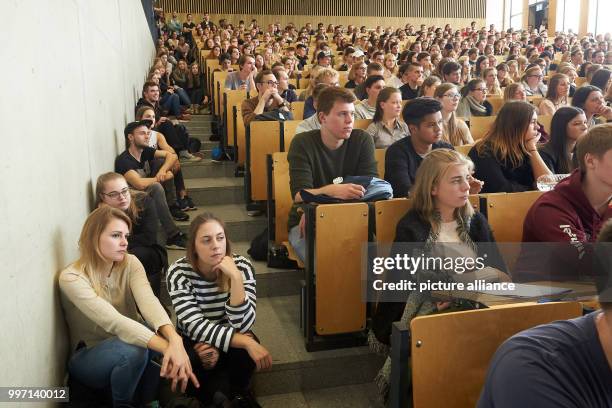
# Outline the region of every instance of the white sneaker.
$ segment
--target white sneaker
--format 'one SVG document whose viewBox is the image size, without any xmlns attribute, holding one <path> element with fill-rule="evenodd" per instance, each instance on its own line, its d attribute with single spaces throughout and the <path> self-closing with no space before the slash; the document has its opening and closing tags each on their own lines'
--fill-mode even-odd
<svg viewBox="0 0 612 408">
<path fill-rule="evenodd" d="M 190 161 L 194 162 L 202 160 L 202 158 L 197 156 L 195 156 L 190 153 L 186 150 L 181 150 L 179 153 L 179 158 L 185 161 Z"/>
</svg>

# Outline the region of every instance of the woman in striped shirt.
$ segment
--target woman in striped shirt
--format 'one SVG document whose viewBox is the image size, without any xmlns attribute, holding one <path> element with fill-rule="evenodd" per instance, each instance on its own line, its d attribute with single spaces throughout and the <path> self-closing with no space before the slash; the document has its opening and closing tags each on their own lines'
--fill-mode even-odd
<svg viewBox="0 0 612 408">
<path fill-rule="evenodd" d="M 246 400 L 254 406 L 258 406 L 248 391 L 249 384 L 254 370 L 269 368 L 272 360 L 270 354 L 258 341 L 251 330 L 256 314 L 256 283 L 252 266 L 246 257 L 231 254 L 230 243 L 227 239 L 223 222 L 208 212 L 195 218 L 191 224 L 186 257 L 177 260 L 169 269 L 167 277 L 168 288 L 177 317 L 177 324 L 197 376 L 202 385 L 202 389 L 189 388 L 188 393 L 195 396 L 204 403 L 211 403 L 213 395 L 218 391 L 230 398 Z"/>
</svg>

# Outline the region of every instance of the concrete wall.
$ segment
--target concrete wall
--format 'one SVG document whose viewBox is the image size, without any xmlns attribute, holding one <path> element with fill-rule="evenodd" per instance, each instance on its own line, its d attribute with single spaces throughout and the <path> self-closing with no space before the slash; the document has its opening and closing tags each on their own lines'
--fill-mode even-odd
<svg viewBox="0 0 612 408">
<path fill-rule="evenodd" d="M 55 283 L 56 273 L 76 258 L 79 232 L 92 203 L 92 184 L 100 173 L 112 170 L 114 158 L 123 148 L 123 129 L 127 121 L 133 120 L 133 108 L 155 51 L 140 0 L 70 1 L 15 0 L 3 2 L 2 45 L 0 49 L 1 72 L 0 123 L 1 144 L 0 153 L 0 231 L 0 304 L 2 328 L 0 386 L 39 386 L 60 385 L 63 380 L 67 348 L 67 337 Z"/>
</svg>

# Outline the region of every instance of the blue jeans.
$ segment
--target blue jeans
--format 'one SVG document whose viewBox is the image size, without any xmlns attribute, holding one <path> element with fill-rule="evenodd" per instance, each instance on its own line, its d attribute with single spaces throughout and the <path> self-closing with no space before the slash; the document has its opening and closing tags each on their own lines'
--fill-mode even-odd
<svg viewBox="0 0 612 408">
<path fill-rule="evenodd" d="M 292 227 L 288 235 L 288 239 L 290 243 L 294 249 L 297 256 L 303 262 L 305 261 L 306 241 L 305 237 L 300 237 L 300 232 L 299 225 L 295 225 L 297 226 Z"/>
<path fill-rule="evenodd" d="M 179 96 L 181 105 L 189 105 L 192 103 L 188 94 L 183 88 L 177 88 L 176 87 L 175 92 Z"/>
<path fill-rule="evenodd" d="M 94 389 L 104 389 L 110 387 L 114 406 L 133 402 L 136 395 L 140 401 L 147 402 L 154 399 L 156 395 L 160 373 L 160 367 L 149 361 L 160 353 L 123 342 L 117 336 L 106 340 L 93 347 L 80 349 L 71 357 L 68 363 L 68 370 L 71 376 L 84 385 Z"/>
<path fill-rule="evenodd" d="M 161 106 L 165 109 L 167 109 L 170 116 L 178 116 L 181 114 L 180 105 L 180 97 L 176 94 L 166 93 L 161 97 L 160 102 Z"/>
</svg>

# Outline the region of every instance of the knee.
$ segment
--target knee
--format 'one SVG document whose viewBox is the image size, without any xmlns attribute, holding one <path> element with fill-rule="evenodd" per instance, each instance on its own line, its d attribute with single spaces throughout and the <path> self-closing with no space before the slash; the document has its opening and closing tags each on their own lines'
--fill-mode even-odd
<svg viewBox="0 0 612 408">
<path fill-rule="evenodd" d="M 123 364 L 127 364 L 133 367 L 144 368 L 148 361 L 149 353 L 147 348 L 141 347 L 134 345 L 122 342 L 121 347 L 118 348 L 117 353 L 121 356 Z"/>
<path fill-rule="evenodd" d="M 165 195 L 163 187 L 159 182 L 155 182 L 150 185 L 147 189 L 152 197 L 154 197 L 161 194 L 163 197 L 164 193 Z"/>
</svg>

